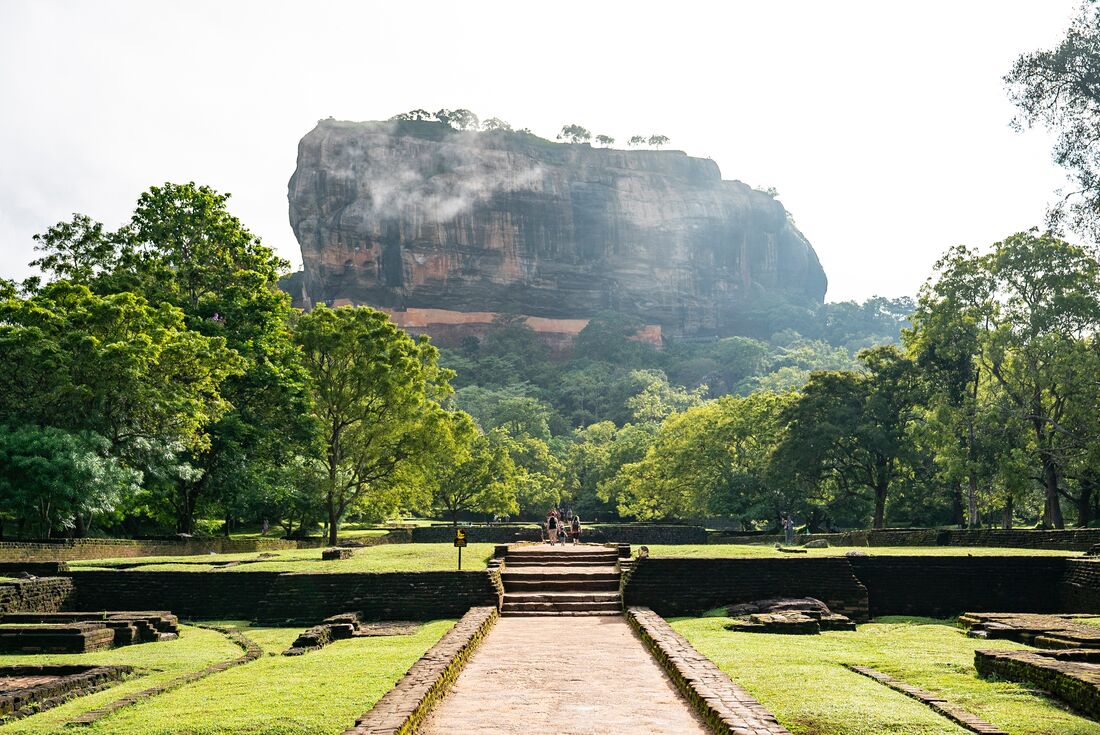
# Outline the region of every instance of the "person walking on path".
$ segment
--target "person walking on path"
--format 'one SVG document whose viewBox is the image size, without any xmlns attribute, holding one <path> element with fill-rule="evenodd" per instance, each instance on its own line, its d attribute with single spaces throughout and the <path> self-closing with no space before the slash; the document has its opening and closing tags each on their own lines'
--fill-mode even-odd
<svg viewBox="0 0 1100 735">
<path fill-rule="evenodd" d="M 571 522 L 571 526 L 573 545 L 577 544 L 579 540 L 581 532 L 581 527 L 579 515 L 574 515 Z"/>
<path fill-rule="evenodd" d="M 785 541 L 785 545 L 793 545 L 794 541 L 794 527 L 793 520 L 790 514 L 787 514 L 783 520 L 783 524 Z"/>
<path fill-rule="evenodd" d="M 555 545 L 558 537 L 558 520 L 554 512 L 552 512 L 548 515 L 547 522 L 547 526 L 550 545 Z"/>
</svg>

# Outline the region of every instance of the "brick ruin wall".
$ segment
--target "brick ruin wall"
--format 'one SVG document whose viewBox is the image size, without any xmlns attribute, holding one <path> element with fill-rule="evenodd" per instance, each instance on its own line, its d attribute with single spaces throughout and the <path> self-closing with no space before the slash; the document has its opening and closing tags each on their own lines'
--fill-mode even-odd
<svg viewBox="0 0 1100 735">
<path fill-rule="evenodd" d="M 1100 542 L 1100 528 L 1059 530 L 947 529 L 887 529 L 796 535 L 795 542 L 801 544 L 811 540 L 823 539 L 835 546 L 972 546 L 1071 550 L 1084 551 Z M 782 535 L 720 534 L 711 534 L 710 543 L 743 543 L 764 544 L 779 543 L 784 540 Z"/>
<path fill-rule="evenodd" d="M 326 617 L 343 612 L 362 612 L 366 618 L 425 620 L 460 616 L 472 607 L 499 604 L 498 591 L 490 571 L 326 574 L 263 572 L 203 572 L 79 571 L 70 573 L 77 589 L 76 604 L 82 610 L 125 610 L 166 609 L 188 619 L 246 619 L 269 623 L 315 624 Z"/>
<path fill-rule="evenodd" d="M 0 541 L 0 562 L 31 561 L 69 561 L 89 559 L 142 557 L 153 556 L 184 556 L 215 553 L 244 553 L 264 551 L 291 550 L 306 547 L 317 547 L 321 545 L 320 540 L 291 541 L 282 539 L 229 539 L 221 537 L 204 537 L 180 540 L 101 539 L 97 538 L 32 541 Z"/>
<path fill-rule="evenodd" d="M 1100 613 L 1100 562 L 1048 557 L 867 557 L 752 559 L 651 558 L 640 561 L 624 585 L 624 604 L 650 607 L 662 615 L 690 615 L 721 606 L 780 596 L 817 597 L 836 611 L 858 619 L 886 615 L 949 617 L 968 611 L 1033 612 L 1071 611 Z"/>
<path fill-rule="evenodd" d="M 1029 612 L 1054 612 L 1060 608 L 1059 582 L 1065 570 L 1065 559 L 1060 557 L 1032 557 L 1010 556 L 998 557 L 868 556 L 864 557 L 847 557 L 856 575 L 869 590 L 871 616 L 908 615 L 938 617 L 949 617 L 968 611 Z"/>
<path fill-rule="evenodd" d="M 1074 613 L 1100 613 L 1100 559 L 1066 559 L 1066 572 L 1060 579 L 1060 611 Z"/>
<path fill-rule="evenodd" d="M 582 528 L 582 539 L 587 542 L 600 543 L 654 544 L 707 544 L 707 532 L 703 526 L 684 525 L 608 524 L 584 524 Z M 470 543 L 510 543 L 522 541 L 537 541 L 542 538 L 540 529 L 515 525 L 475 525 L 462 527 Z M 391 535 L 403 534 L 414 543 L 429 543 L 450 542 L 455 535 L 451 526 L 427 526 L 392 532 Z"/>
<path fill-rule="evenodd" d="M 776 597 L 814 597 L 823 601 L 833 610 L 858 620 L 868 619 L 868 590 L 856 576 L 845 557 L 806 559 L 749 559 L 677 558 L 644 558 L 638 562 L 624 585 L 624 605 L 648 607 L 663 616 L 692 615 L 720 606 Z"/>
<path fill-rule="evenodd" d="M 50 577 L 22 580 L 10 580 L 0 581 L 0 615 L 12 612 L 54 612 L 71 609 L 75 596 L 74 581 L 66 577 Z"/>
</svg>

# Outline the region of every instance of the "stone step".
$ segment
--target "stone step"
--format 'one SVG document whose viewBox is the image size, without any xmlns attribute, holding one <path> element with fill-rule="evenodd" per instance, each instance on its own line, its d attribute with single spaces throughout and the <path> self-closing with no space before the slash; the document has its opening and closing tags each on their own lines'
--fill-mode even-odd
<svg viewBox="0 0 1100 735">
<path fill-rule="evenodd" d="M 587 568 L 593 571 L 582 571 L 576 568 L 557 568 L 549 567 L 537 570 L 528 567 L 526 568 L 507 568 L 501 576 L 505 584 L 511 581 L 536 581 L 555 582 L 571 581 L 584 582 L 597 581 L 618 583 L 620 576 L 617 572 L 599 567 Z"/>
<path fill-rule="evenodd" d="M 504 611 L 500 613 L 504 617 L 551 617 L 574 616 L 619 616 L 623 614 L 621 610 L 613 611 L 602 611 L 580 612 L 573 611 L 565 612 L 555 612 L 537 611 L 518 610 L 514 611 Z"/>
<path fill-rule="evenodd" d="M 505 602 L 501 608 L 502 612 L 522 611 L 569 612 L 622 611 L 621 600 L 610 600 L 601 602 Z"/>
<path fill-rule="evenodd" d="M 621 602 L 621 597 L 618 591 L 547 591 L 537 590 L 539 591 L 506 592 L 504 596 L 504 603 L 516 602 Z"/>
<path fill-rule="evenodd" d="M 550 559 L 542 560 L 533 560 L 525 559 L 521 560 L 507 559 L 504 561 L 506 567 L 577 567 L 613 567 L 614 563 L 603 559 L 593 560 Z"/>
<path fill-rule="evenodd" d="M 535 579 L 522 579 L 504 580 L 504 586 L 506 593 L 519 592 L 567 592 L 590 591 L 611 591 L 618 592 L 620 584 L 618 578 L 589 580 L 552 580 L 541 576 Z"/>
<path fill-rule="evenodd" d="M 531 562 L 597 562 L 612 565 L 619 559 L 614 555 L 604 555 L 572 554 L 564 553 L 514 554 L 510 553 L 504 556 L 506 563 L 519 564 Z"/>
</svg>

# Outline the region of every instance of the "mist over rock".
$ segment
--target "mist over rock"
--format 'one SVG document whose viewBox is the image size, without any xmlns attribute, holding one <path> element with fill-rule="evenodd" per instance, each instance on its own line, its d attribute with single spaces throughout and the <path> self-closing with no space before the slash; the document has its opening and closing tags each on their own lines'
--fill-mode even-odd
<svg viewBox="0 0 1100 735">
<path fill-rule="evenodd" d="M 617 311 L 673 335 L 736 334 L 747 311 L 777 300 L 808 306 L 823 302 L 827 281 L 815 252 L 777 200 L 738 181 L 725 181 L 714 161 L 690 157 L 679 151 L 630 151 L 553 143 L 526 133 L 455 131 L 443 123 L 423 121 L 351 123 L 326 119 L 300 141 L 296 170 L 289 183 L 290 221 L 302 249 L 304 272 L 295 282 L 301 303 L 367 304 L 385 308 L 406 323 L 472 324 L 502 312 L 529 315 L 552 332 L 557 319 L 566 333 L 602 312 Z"/>
</svg>

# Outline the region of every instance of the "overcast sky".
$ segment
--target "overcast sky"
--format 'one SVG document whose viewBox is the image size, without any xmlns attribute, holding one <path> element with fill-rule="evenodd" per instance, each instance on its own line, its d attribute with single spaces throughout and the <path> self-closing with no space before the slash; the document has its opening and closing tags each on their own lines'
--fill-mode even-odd
<svg viewBox="0 0 1100 735">
<path fill-rule="evenodd" d="M 378 120 L 412 108 L 464 107 L 552 138 L 563 123 L 575 122 L 623 141 L 635 132 L 668 134 L 674 147 L 718 162 L 725 178 L 774 188 L 820 256 L 830 282 L 828 300 L 915 294 L 938 255 L 954 243 L 987 244 L 1039 223 L 1064 176 L 1050 161 L 1050 138 L 1042 131 L 1015 133 L 1001 79 L 1019 53 L 1057 43 L 1074 11 L 1076 0 L 783 1 L 759 2 L 396 2 L 203 2 L 0 0 L 0 277 L 29 276 L 33 234 L 80 211 L 116 227 L 128 218 L 140 192 L 156 182 L 194 180 L 233 194 L 231 209 L 255 232 L 298 267 L 302 261 L 287 216 L 287 182 L 294 168 L 297 142 L 319 119 Z"/>
</svg>

